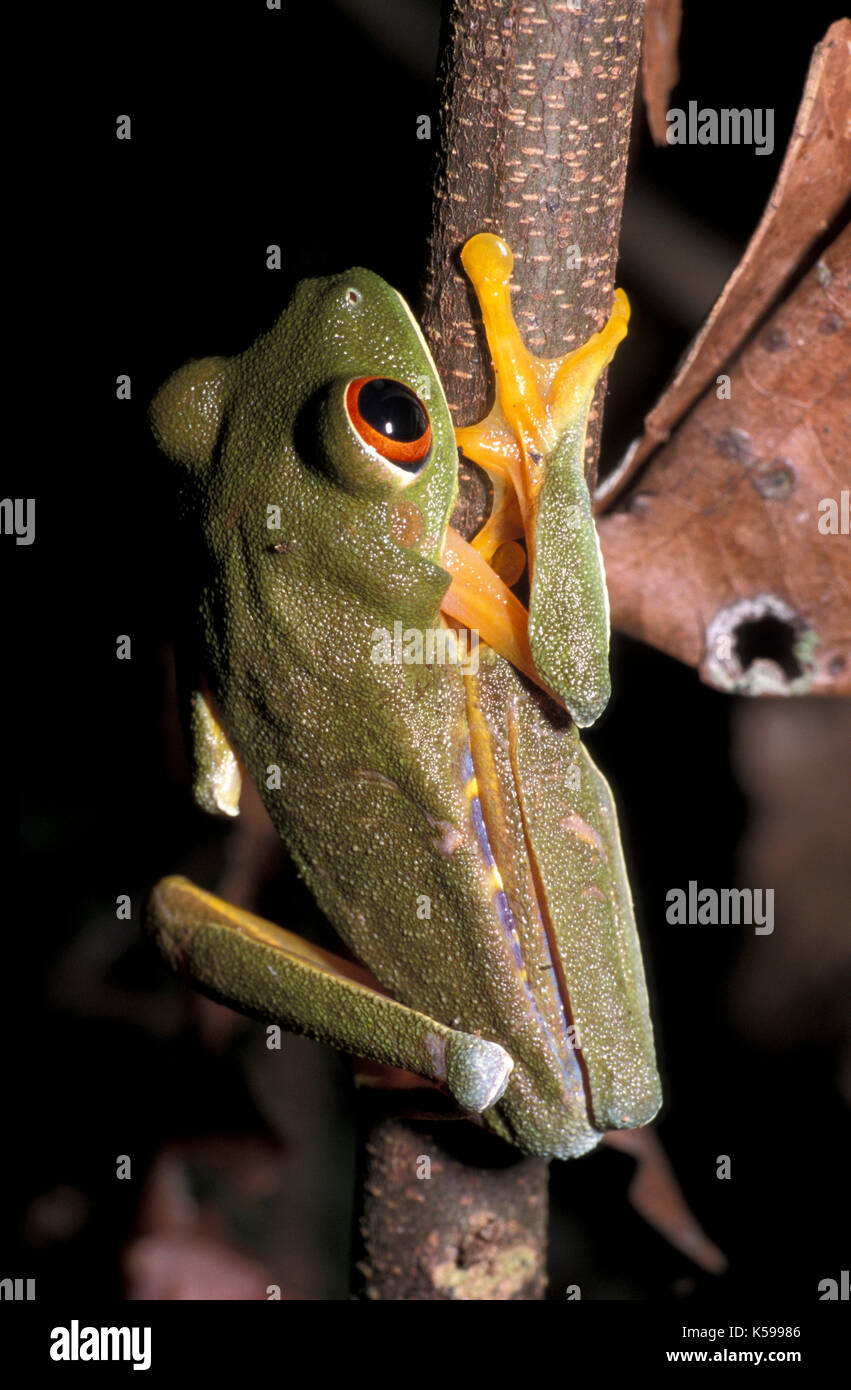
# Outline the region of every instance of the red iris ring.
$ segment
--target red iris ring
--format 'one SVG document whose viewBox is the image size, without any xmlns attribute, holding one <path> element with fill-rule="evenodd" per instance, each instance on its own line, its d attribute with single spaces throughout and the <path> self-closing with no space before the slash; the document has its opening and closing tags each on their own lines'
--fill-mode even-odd
<svg viewBox="0 0 851 1390">
<path fill-rule="evenodd" d="M 384 379 L 371 376 L 352 380 L 346 391 L 346 408 L 353 427 L 363 442 L 375 449 L 387 461 L 403 464 L 417 463 L 425 459 L 431 446 L 432 430 L 429 421 L 424 432 L 417 439 L 409 441 L 398 440 L 383 434 L 366 421 L 360 413 L 358 406 L 358 400 L 361 388 L 370 381 Z"/>
</svg>

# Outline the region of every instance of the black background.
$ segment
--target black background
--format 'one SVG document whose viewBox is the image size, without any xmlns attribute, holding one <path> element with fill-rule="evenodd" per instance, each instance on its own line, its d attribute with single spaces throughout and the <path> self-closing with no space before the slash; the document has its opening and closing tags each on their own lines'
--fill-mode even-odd
<svg viewBox="0 0 851 1390">
<path fill-rule="evenodd" d="M 402 53 L 399 30 L 417 34 L 414 13 L 392 0 L 372 31 L 357 21 L 354 4 L 196 6 L 181 1 L 134 8 L 91 8 L 49 29 L 56 81 L 46 79 L 42 35 L 18 52 L 34 92 L 9 160 L 19 191 L 13 221 L 20 240 L 6 275 L 27 301 L 15 345 L 19 376 L 6 418 L 24 417 L 23 439 L 7 447 L 4 495 L 37 497 L 37 543 L 19 548 L 3 538 L 7 763 L 20 821 L 20 871 L 9 865 L 3 879 L 17 888 L 6 923 L 4 1204 L 10 1221 L 2 1274 L 38 1275 L 40 1293 L 77 1289 L 95 1300 L 120 1294 L 119 1251 L 134 1227 L 145 1168 L 163 1143 L 185 1135 L 264 1133 L 267 1121 L 243 1077 L 242 1038 L 224 1056 L 203 1050 L 191 1030 L 151 1025 L 161 997 L 174 1003 L 179 987 L 138 934 L 140 902 L 157 876 L 181 869 L 214 886 L 225 833 L 192 809 L 174 729 L 167 650 L 175 583 L 165 476 L 145 431 L 145 406 L 164 377 L 187 357 L 239 351 L 272 322 L 297 278 L 368 264 L 416 302 L 429 211 L 432 146 L 415 138 L 416 116 L 432 111 L 437 6 L 426 3 L 413 61 Z M 717 1300 L 789 1296 L 810 1306 L 820 1280 L 848 1266 L 842 1227 L 848 1147 L 830 1047 L 767 1050 L 741 1034 L 726 1009 L 726 984 L 741 943 L 735 929 L 681 930 L 665 924 L 665 894 L 671 886 L 735 884 L 734 855 L 746 812 L 727 754 L 732 702 L 659 653 L 615 637 L 612 704 L 589 742 L 616 789 L 650 976 L 667 1100 L 658 1128 L 693 1209 L 732 1262 L 724 1279 L 703 1275 L 637 1218 L 623 1198 L 632 1164 L 611 1152 L 553 1167 L 552 1296 L 578 1281 L 586 1298 Z M 687 3 L 676 104 L 775 108 L 775 153 L 759 158 L 747 147 L 652 147 L 639 114 L 631 188 L 660 195 L 688 215 L 731 270 L 758 220 L 783 156 L 813 47 L 838 12 L 830 3 L 791 7 Z M 630 439 L 697 324 L 629 270 L 648 254 L 663 268 L 671 248 L 638 246 L 628 190 L 620 282 L 629 290 L 635 317 L 612 372 L 603 453 L 609 467 Z M 315 1296 L 345 1298 L 354 1111 L 344 1062 L 331 1060 L 335 1161 L 322 1169 L 332 1210 Z M 29 1203 L 60 1184 L 84 1194 L 87 1218 L 68 1239 L 27 1239 Z M 133 895 L 135 935 L 102 965 L 86 956 L 77 987 L 68 962 L 82 942 L 99 943 L 117 893 Z M 308 906 L 285 875 L 262 904 L 271 917 L 299 930 Z M 115 1182 L 116 1154 L 133 1155 L 134 1181 Z M 116 634 L 132 634 L 133 661 L 115 661 Z M 708 250 L 704 308 L 721 286 Z M 131 374 L 132 402 L 114 401 L 114 378 Z M 265 270 L 267 244 L 282 245 L 284 271 Z M 298 1105 L 284 1124 L 284 1145 L 299 1144 Z M 717 1154 L 733 1156 L 733 1181 L 715 1180 Z M 130 113 L 132 142 L 114 140 L 115 117 Z M 102 985 L 128 1006 L 104 1008 Z"/>
</svg>

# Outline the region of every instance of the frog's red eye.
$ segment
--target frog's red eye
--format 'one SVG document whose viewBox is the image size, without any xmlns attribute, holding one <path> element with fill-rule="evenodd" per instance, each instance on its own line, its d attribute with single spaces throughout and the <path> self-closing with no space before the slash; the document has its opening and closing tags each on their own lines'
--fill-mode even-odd
<svg viewBox="0 0 851 1390">
<path fill-rule="evenodd" d="M 352 381 L 346 390 L 346 408 L 353 427 L 363 442 L 371 446 L 385 459 L 411 472 L 416 472 L 429 452 L 431 444 L 431 426 L 427 409 L 417 395 L 403 383 L 383 377 L 364 377 Z"/>
</svg>

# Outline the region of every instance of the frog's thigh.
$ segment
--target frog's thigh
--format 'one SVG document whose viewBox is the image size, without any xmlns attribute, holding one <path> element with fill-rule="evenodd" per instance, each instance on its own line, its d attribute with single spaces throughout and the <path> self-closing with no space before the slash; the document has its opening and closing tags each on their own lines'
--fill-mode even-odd
<svg viewBox="0 0 851 1390">
<path fill-rule="evenodd" d="M 504 1092 L 514 1061 L 500 1044 L 454 1030 L 382 994 L 365 983 L 366 972 L 259 917 L 235 907 L 177 876 L 158 882 L 148 899 L 147 922 L 168 960 L 210 994 L 233 1007 L 348 1052 L 446 1084 L 460 1107 L 478 1113 L 495 1104 Z"/>
</svg>

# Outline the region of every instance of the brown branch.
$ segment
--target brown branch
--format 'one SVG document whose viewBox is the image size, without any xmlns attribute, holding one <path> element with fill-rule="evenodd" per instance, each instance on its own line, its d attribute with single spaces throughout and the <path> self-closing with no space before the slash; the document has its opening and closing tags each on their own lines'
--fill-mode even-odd
<svg viewBox="0 0 851 1390">
<path fill-rule="evenodd" d="M 441 129 L 430 252 L 421 318 L 457 425 L 470 423 L 484 416 L 489 390 L 489 368 L 477 311 L 458 258 L 467 237 L 489 229 L 505 236 L 515 255 L 516 314 L 528 346 L 541 355 L 557 356 L 601 327 L 610 308 L 628 150 L 630 125 L 641 38 L 642 0 L 597 0 L 578 9 L 566 0 L 458 0 L 448 14 L 441 57 Z M 455 524 L 469 536 L 485 514 L 487 488 L 471 465 L 461 471 L 461 498 Z M 591 414 L 588 443 L 589 478 L 596 472 L 603 382 Z"/>
<path fill-rule="evenodd" d="M 641 34 L 642 0 L 585 0 L 581 11 L 568 0 L 457 0 L 446 14 L 440 64 L 442 118 L 430 253 L 421 318 L 457 425 L 477 420 L 486 412 L 489 378 L 480 325 L 474 326 L 472 297 L 460 270 L 459 251 L 467 238 L 482 229 L 502 233 L 514 252 L 518 320 L 528 345 L 541 355 L 557 356 L 601 326 L 610 307 Z M 466 1123 L 418 1129 L 399 1119 L 386 1119 L 386 1108 L 366 1143 L 361 1216 L 363 1293 L 373 1299 L 541 1299 L 546 1245 L 547 1165 L 541 1160 L 521 1159 Z M 487 485 L 473 465 L 462 465 L 460 502 L 454 522 L 469 536 L 486 515 Z M 589 474 L 595 471 L 599 435 L 599 394 L 589 429 Z M 416 1174 L 423 1157 L 431 1162 L 431 1179 Z M 360 1103 L 374 1106 L 371 1094 Z"/>
<path fill-rule="evenodd" d="M 542 1160 L 522 1159 L 497 1140 L 465 1123 L 416 1123 L 386 1116 L 386 1099 L 369 1092 L 359 1098 L 367 1113 L 362 1224 L 363 1249 L 358 1269 L 362 1277 L 361 1297 L 380 1300 L 484 1300 L 509 1301 L 542 1299 L 544 1291 L 547 1214 L 547 1164 Z"/>
</svg>

